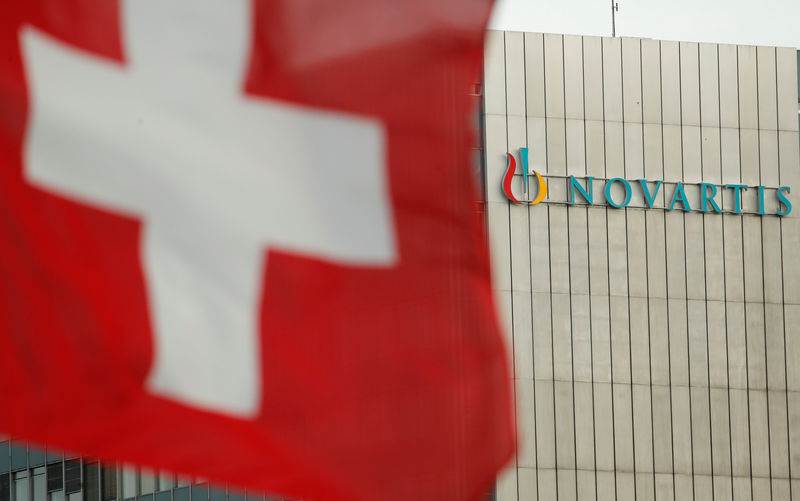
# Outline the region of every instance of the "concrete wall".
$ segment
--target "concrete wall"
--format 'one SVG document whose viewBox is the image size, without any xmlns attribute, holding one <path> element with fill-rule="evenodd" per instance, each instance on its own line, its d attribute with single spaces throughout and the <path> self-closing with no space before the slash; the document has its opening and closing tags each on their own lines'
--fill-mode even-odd
<svg viewBox="0 0 800 501">
<path fill-rule="evenodd" d="M 797 62 L 795 49 L 490 31 L 487 45 L 484 97 L 488 221 L 496 292 L 513 362 L 519 446 L 515 464 L 498 478 L 498 500 L 575 500 L 800 499 L 800 163 L 798 151 Z M 560 183 L 551 183 L 551 199 L 531 207 L 510 205 L 500 189 L 508 152 L 530 147 L 530 166 L 544 175 L 644 178 L 672 182 L 704 182 L 793 187 L 794 212 L 785 217 L 566 205 Z"/>
</svg>

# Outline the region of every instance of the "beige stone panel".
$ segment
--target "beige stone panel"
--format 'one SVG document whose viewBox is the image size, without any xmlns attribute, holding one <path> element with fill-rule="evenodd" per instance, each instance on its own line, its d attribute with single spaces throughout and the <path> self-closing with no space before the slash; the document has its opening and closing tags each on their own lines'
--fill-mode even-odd
<svg viewBox="0 0 800 501">
<path fill-rule="evenodd" d="M 662 128 L 663 148 L 664 176 L 664 182 L 679 182 L 683 181 L 682 131 L 680 125 L 672 125 L 664 124 Z M 667 207 L 673 194 L 671 190 L 665 194 Z"/>
<path fill-rule="evenodd" d="M 566 118 L 579 119 L 584 119 L 583 60 L 583 44 L 582 37 L 571 35 L 564 35 L 563 39 L 564 51 L 564 74 Z"/>
<path fill-rule="evenodd" d="M 532 298 L 530 292 L 512 292 L 513 324 L 514 372 L 514 378 L 518 378 L 533 379 L 533 336 L 532 313 Z"/>
<path fill-rule="evenodd" d="M 633 297 L 629 297 L 630 309 L 630 325 L 631 375 L 633 383 L 644 384 L 650 384 L 651 363 L 649 321 L 649 307 L 647 298 Z"/>
<path fill-rule="evenodd" d="M 763 275 L 761 218 L 757 216 L 744 216 L 742 220 L 743 226 L 743 250 L 744 272 L 744 284 L 745 300 L 748 302 L 763 302 Z"/>
<path fill-rule="evenodd" d="M 789 449 L 791 453 L 790 458 L 790 467 L 793 478 L 798 478 L 800 470 L 800 393 L 793 391 L 789 391 L 787 395 L 788 403 L 788 419 Z"/>
<path fill-rule="evenodd" d="M 484 99 L 484 112 L 488 115 L 506 115 L 505 55 L 505 32 L 490 30 L 486 34 L 484 65 L 484 85 L 483 89 Z M 487 133 L 492 129 L 487 125 Z"/>
<path fill-rule="evenodd" d="M 653 472 L 641 473 L 637 472 L 635 476 L 636 482 L 636 495 L 635 499 L 638 501 L 655 501 L 655 478 Z"/>
<path fill-rule="evenodd" d="M 517 447 L 517 462 L 520 467 L 536 468 L 536 459 L 535 408 L 534 382 L 530 379 L 516 379 L 516 407 L 517 411 L 516 418 L 518 436 Z"/>
<path fill-rule="evenodd" d="M 554 379 L 562 381 L 571 381 L 573 377 L 572 350 L 570 304 L 570 296 L 567 294 L 551 294 L 552 306 Z"/>
<path fill-rule="evenodd" d="M 597 471 L 597 501 L 617 501 L 616 492 L 615 474 L 613 472 L 601 471 Z"/>
<path fill-rule="evenodd" d="M 780 167 L 779 176 L 780 185 L 792 187 L 800 185 L 800 146 L 797 140 L 797 132 L 793 131 L 778 131 L 779 153 L 779 163 Z M 796 206 L 800 205 L 797 198 L 799 192 L 794 192 L 794 195 L 790 194 L 788 196 L 789 200 Z M 793 211 L 788 215 L 783 219 L 793 219 L 800 218 L 800 212 Z M 789 207 L 783 207 L 784 211 Z"/>
<path fill-rule="evenodd" d="M 786 388 L 786 360 L 784 348 L 785 347 L 784 328 L 784 307 L 779 304 L 765 304 L 766 361 L 768 381 L 768 386 L 770 390 L 782 390 Z"/>
<path fill-rule="evenodd" d="M 572 470 L 557 470 L 558 492 L 559 493 L 558 497 L 559 501 L 575 501 L 577 493 L 577 483 L 576 472 L 573 468 Z"/>
<path fill-rule="evenodd" d="M 547 118 L 546 123 L 547 139 L 546 143 L 547 147 L 547 167 L 546 171 L 547 175 L 556 176 L 564 176 L 567 174 L 566 161 L 566 127 L 564 118 Z M 561 201 L 566 201 L 566 184 L 552 179 L 548 186 L 548 200 Z"/>
<path fill-rule="evenodd" d="M 566 134 L 567 158 L 567 174 L 583 178 L 586 174 L 586 161 L 587 157 L 586 152 L 585 121 L 569 118 L 565 120 Z M 567 200 L 572 200 L 568 197 Z"/>
<path fill-rule="evenodd" d="M 594 433 L 594 404 L 592 392 L 592 384 L 583 382 L 575 382 L 574 389 L 575 413 L 575 425 L 576 467 L 580 470 L 595 470 L 594 448 L 595 444 Z"/>
<path fill-rule="evenodd" d="M 590 292 L 589 285 L 589 238 L 587 208 L 581 207 L 569 207 L 567 212 L 569 229 L 569 256 L 570 278 L 570 291 L 574 294 L 587 294 Z"/>
<path fill-rule="evenodd" d="M 538 477 L 539 499 L 544 500 L 558 500 L 557 491 L 556 471 L 553 469 L 544 470 L 540 468 L 538 471 Z"/>
<path fill-rule="evenodd" d="M 607 209 L 598 207 L 591 207 L 587 209 L 587 219 L 589 238 L 589 269 L 590 289 L 592 294 L 601 295 L 609 295 L 609 271 L 608 248 L 607 222 L 606 217 Z"/>
<path fill-rule="evenodd" d="M 557 468 L 571 469 L 575 469 L 575 414 L 573 404 L 573 391 L 571 382 L 561 381 L 555 381 L 554 385 L 555 395 L 556 462 Z"/>
<path fill-rule="evenodd" d="M 662 386 L 652 386 L 653 426 L 653 448 L 655 467 L 655 471 L 661 473 L 671 473 L 673 457 L 672 454 L 672 417 L 670 387 Z"/>
<path fill-rule="evenodd" d="M 489 202 L 487 206 L 488 231 L 490 254 L 492 268 L 492 285 L 495 290 L 511 290 L 510 228 L 509 227 L 509 209 L 508 204 Z"/>
<path fill-rule="evenodd" d="M 800 305 L 784 305 L 784 315 L 786 354 L 787 384 L 788 389 L 795 391 L 800 390 Z M 797 473 L 800 474 L 800 469 Z"/>
<path fill-rule="evenodd" d="M 740 184 L 741 180 L 741 158 L 739 148 L 739 129 L 723 128 L 720 131 L 720 138 L 722 181 L 723 184 Z M 734 206 L 733 193 L 731 189 L 723 188 L 723 209 L 727 211 L 734 211 Z"/>
<path fill-rule="evenodd" d="M 642 123 L 642 80 L 641 55 L 640 39 L 636 38 L 622 38 L 621 44 L 622 48 L 622 82 L 623 114 L 625 122 L 634 123 Z"/>
<path fill-rule="evenodd" d="M 747 341 L 745 319 L 745 308 L 743 303 L 737 302 L 728 302 L 726 305 L 727 327 L 727 346 L 728 358 L 729 384 L 730 388 L 747 389 Z"/>
<path fill-rule="evenodd" d="M 502 291 L 494 290 L 493 293 L 504 346 L 508 360 L 512 360 L 514 355 L 513 350 L 514 345 L 513 338 L 512 322 L 513 318 L 512 311 L 512 300 L 510 291 Z"/>
<path fill-rule="evenodd" d="M 533 293 L 533 366 L 535 379 L 552 380 L 553 376 L 552 327 L 551 318 L 551 298 L 549 294 L 545 293 Z"/>
<path fill-rule="evenodd" d="M 734 500 L 739 501 L 752 501 L 752 489 L 751 480 L 749 476 L 745 477 L 733 477 L 733 486 Z"/>
<path fill-rule="evenodd" d="M 714 494 L 714 501 L 734 501 L 732 478 L 729 476 L 713 476 Z"/>
<path fill-rule="evenodd" d="M 797 132 L 798 128 L 797 105 L 798 99 L 797 94 L 798 90 L 797 73 L 797 51 L 792 48 L 776 48 L 777 94 L 778 120 L 778 126 L 780 130 Z"/>
<path fill-rule="evenodd" d="M 776 75 L 776 55 L 774 47 L 768 47 L 762 46 L 756 48 L 757 58 L 758 123 L 761 130 L 776 130 L 778 125 L 777 106 L 777 97 L 776 92 L 777 88 Z"/>
<path fill-rule="evenodd" d="M 496 491 L 497 501 L 523 501 L 518 499 L 517 480 L 517 470 L 513 464 L 504 469 L 497 477 Z"/>
<path fill-rule="evenodd" d="M 627 217 L 627 240 L 628 272 L 629 295 L 642 298 L 647 297 L 648 293 L 647 277 L 648 273 L 647 244 L 647 230 L 645 224 L 645 211 L 641 210 L 627 210 L 625 213 Z"/>
<path fill-rule="evenodd" d="M 661 124 L 661 58 L 659 41 L 650 39 L 641 39 L 641 61 L 643 117 L 644 122 L 650 124 Z"/>
<path fill-rule="evenodd" d="M 602 38 L 603 65 L 604 100 L 605 112 L 605 120 L 619 122 L 623 121 L 622 88 L 622 60 L 621 39 L 617 38 Z"/>
<path fill-rule="evenodd" d="M 660 473 L 655 474 L 655 497 L 656 501 L 675 501 L 674 482 L 672 474 Z"/>
<path fill-rule="evenodd" d="M 485 156 L 487 196 L 487 201 L 508 204 L 508 200 L 502 191 L 502 179 L 508 167 L 508 159 L 507 155 L 508 149 L 506 116 L 489 115 L 485 118 Z"/>
<path fill-rule="evenodd" d="M 608 209 L 607 213 L 608 245 L 609 267 L 609 285 L 611 296 L 628 296 L 628 267 L 627 234 L 625 211 Z"/>
<path fill-rule="evenodd" d="M 695 213 L 686 213 L 684 222 L 685 226 L 686 260 L 686 278 L 687 298 L 694 299 L 704 300 L 706 287 L 705 278 L 706 273 L 705 266 L 704 232 L 703 215 Z"/>
<path fill-rule="evenodd" d="M 591 310 L 592 358 L 593 376 L 595 382 L 611 383 L 611 350 L 610 327 L 610 305 L 608 296 L 592 295 L 590 298 Z"/>
<path fill-rule="evenodd" d="M 768 188 L 773 187 L 778 187 L 779 183 L 779 167 L 778 134 L 776 130 L 759 130 L 759 137 L 760 184 Z M 768 215 L 777 213 L 778 199 L 766 189 L 764 200 L 765 211 Z"/>
<path fill-rule="evenodd" d="M 594 416 L 596 460 L 596 470 L 614 471 L 614 415 L 613 400 L 611 384 L 606 383 L 595 383 L 594 388 Z"/>
<path fill-rule="evenodd" d="M 673 449 L 674 471 L 677 473 L 692 474 L 692 455 L 690 401 L 689 389 L 686 387 L 680 387 L 672 386 L 672 412 L 673 434 Z"/>
<path fill-rule="evenodd" d="M 689 363 L 688 340 L 687 311 L 686 301 L 681 299 L 669 299 L 667 304 L 668 306 L 670 358 L 671 374 L 671 381 L 673 386 L 688 386 L 689 382 Z"/>
<path fill-rule="evenodd" d="M 589 471 L 577 470 L 577 499 L 580 501 L 596 501 L 596 486 L 595 471 Z"/>
<path fill-rule="evenodd" d="M 705 475 L 694 475 L 694 492 L 695 496 L 694 499 L 699 500 L 712 500 L 714 495 L 713 490 L 713 486 L 712 477 Z"/>
<path fill-rule="evenodd" d="M 690 42 L 680 42 L 680 49 L 681 112 L 683 125 L 700 125 L 700 93 L 699 70 L 699 57 L 698 44 Z"/>
<path fill-rule="evenodd" d="M 771 483 L 772 490 L 771 492 L 773 501 L 791 501 L 791 495 L 790 482 L 788 478 L 772 478 Z"/>
<path fill-rule="evenodd" d="M 544 60 L 545 68 L 544 72 L 545 92 L 546 116 L 551 117 L 564 118 L 564 83 L 563 66 L 564 62 L 563 43 L 563 35 L 544 34 Z"/>
<path fill-rule="evenodd" d="M 717 185 L 721 183 L 722 172 L 721 167 L 721 130 L 717 127 L 712 127 L 706 126 L 701 128 L 702 146 L 701 145 L 702 163 L 702 181 Z M 714 198 L 721 207 L 721 194 L 719 191 Z M 708 207 L 709 212 L 714 208 Z"/>
<path fill-rule="evenodd" d="M 626 122 L 623 127 L 624 139 L 625 169 L 625 178 L 635 184 L 636 180 L 644 177 L 644 150 L 643 127 L 641 123 L 628 123 Z M 632 186 L 630 207 L 644 207 L 644 197 L 640 190 Z"/>
<path fill-rule="evenodd" d="M 693 470 L 695 475 L 711 475 L 711 461 L 712 457 L 711 450 L 711 424 L 709 402 L 709 388 L 694 387 L 690 388 L 691 408 L 691 426 L 692 458 Z"/>
<path fill-rule="evenodd" d="M 605 124 L 605 166 L 606 172 L 605 177 L 609 178 L 620 177 L 625 177 L 624 140 L 624 128 L 621 122 L 607 122 Z"/>
<path fill-rule="evenodd" d="M 616 471 L 632 472 L 634 467 L 633 450 L 632 396 L 631 393 L 631 386 L 627 384 L 613 384 L 614 413 L 614 435 L 615 445 Z"/>
<path fill-rule="evenodd" d="M 701 124 L 707 126 L 718 127 L 720 122 L 719 68 L 718 53 L 718 47 L 716 44 L 702 43 L 699 46 L 699 57 Z"/>
<path fill-rule="evenodd" d="M 632 388 L 633 412 L 634 452 L 635 472 L 654 472 L 653 442 L 653 432 L 651 407 L 652 403 L 650 386 L 634 384 Z"/>
<path fill-rule="evenodd" d="M 551 206 L 549 226 L 550 230 L 549 238 L 550 242 L 550 261 L 551 291 L 555 293 L 568 293 L 570 284 L 570 272 L 569 268 L 570 264 L 569 245 L 569 226 L 567 220 L 567 207 L 561 206 Z"/>
<path fill-rule="evenodd" d="M 635 484 L 635 477 L 633 473 L 627 472 L 618 472 L 616 477 L 617 485 L 617 501 L 635 501 L 636 497 Z"/>
<path fill-rule="evenodd" d="M 727 334 L 725 303 L 718 301 L 708 301 L 706 304 L 707 314 L 709 369 L 709 385 L 713 387 L 724 388 L 728 387 Z"/>
<path fill-rule="evenodd" d="M 524 36 L 522 32 L 505 32 L 505 61 L 506 83 L 506 111 L 509 116 L 513 116 L 524 117 L 526 113 L 525 92 L 526 94 L 525 71 Z"/>
<path fill-rule="evenodd" d="M 741 129 L 739 132 L 739 139 L 741 160 L 742 184 L 750 186 L 756 186 L 760 184 L 760 177 L 759 136 L 757 130 L 749 129 Z M 753 213 L 758 211 L 757 189 L 750 188 L 742 192 L 742 207 L 744 211 Z"/>
<path fill-rule="evenodd" d="M 511 262 L 511 280 L 512 290 L 517 291 L 523 291 L 527 292 L 531 291 L 531 271 L 530 267 L 531 261 L 530 230 L 529 207 L 512 204 L 509 207 L 510 215 L 510 240 Z"/>
<path fill-rule="evenodd" d="M 593 380 L 592 369 L 592 341 L 590 320 L 590 299 L 588 295 L 582 294 L 571 294 L 572 336 L 573 378 L 576 381 L 590 382 Z"/>
<path fill-rule="evenodd" d="M 730 215 L 722 215 L 723 227 L 724 252 L 725 268 L 725 296 L 727 301 L 744 301 L 744 295 L 743 248 L 742 219 L 740 216 Z"/>
<path fill-rule="evenodd" d="M 524 33 L 525 45 L 525 73 L 527 114 L 530 117 L 545 117 L 544 67 L 543 35 L 539 33 Z"/>
<path fill-rule="evenodd" d="M 731 472 L 730 426 L 728 398 L 728 390 L 723 388 L 712 388 L 709 390 L 711 403 L 710 411 L 711 427 L 711 447 L 713 470 L 714 475 L 730 476 Z"/>
<path fill-rule="evenodd" d="M 750 442 L 749 419 L 747 390 L 731 389 L 729 393 L 729 399 L 731 426 L 731 443 L 733 472 L 734 476 L 750 476 Z"/>
<path fill-rule="evenodd" d="M 769 442 L 768 421 L 767 393 L 763 390 L 749 390 L 749 417 L 751 449 L 751 467 L 753 476 L 770 477 L 770 472 Z"/>
<path fill-rule="evenodd" d="M 667 274 L 666 263 L 666 244 L 665 221 L 663 212 L 659 211 L 645 211 L 645 219 L 647 235 L 646 243 L 647 249 L 647 277 L 648 295 L 652 298 L 666 298 L 666 278 Z"/>
<path fill-rule="evenodd" d="M 759 477 L 755 477 L 752 479 L 753 499 L 756 500 L 767 500 L 771 499 L 770 482 L 770 478 Z"/>
<path fill-rule="evenodd" d="M 550 207 L 546 206 L 540 204 L 530 209 L 531 269 L 531 278 L 532 288 L 534 292 L 550 292 L 550 284 L 551 280 L 550 267 L 550 228 L 549 217 Z"/>
<path fill-rule="evenodd" d="M 537 486 L 537 470 L 532 468 L 519 468 L 517 473 L 518 479 L 518 485 L 519 497 L 521 501 L 538 501 Z"/>
<path fill-rule="evenodd" d="M 666 239 L 667 275 L 667 298 L 686 298 L 686 258 L 684 242 L 684 214 L 677 212 L 665 212 L 665 227 L 668 238 Z"/>
<path fill-rule="evenodd" d="M 720 109 L 721 127 L 738 128 L 739 124 L 738 117 L 739 112 L 738 99 L 738 71 L 737 46 L 733 45 L 718 45 L 719 77 Z"/>
<path fill-rule="evenodd" d="M 701 149 L 702 141 L 701 130 L 699 126 L 689 125 L 683 125 L 682 129 L 683 163 L 683 181 L 687 183 L 698 183 L 702 181 L 702 154 Z M 696 209 L 698 204 L 698 200 L 691 200 L 691 205 Z"/>
<path fill-rule="evenodd" d="M 790 304 L 800 304 L 800 260 L 792 257 L 797 255 L 797 252 L 800 247 L 800 219 L 792 218 L 783 218 L 781 224 L 782 232 L 783 262 L 784 302 Z"/>
<path fill-rule="evenodd" d="M 739 104 L 740 126 L 743 128 L 754 129 L 758 129 L 758 101 L 756 47 L 739 45 L 738 48 L 738 73 L 739 95 Z"/>
<path fill-rule="evenodd" d="M 772 477 L 789 478 L 789 447 L 787 401 L 787 397 L 785 391 L 768 391 L 768 406 L 769 444 L 771 475 Z"/>
<path fill-rule="evenodd" d="M 611 316 L 611 338 L 612 358 L 611 362 L 613 383 L 631 383 L 631 363 L 630 340 L 628 298 L 619 296 L 610 296 Z"/>
<path fill-rule="evenodd" d="M 664 176 L 664 158 L 662 128 L 661 124 L 651 124 L 645 123 L 643 127 L 644 165 L 644 178 L 650 180 L 663 180 Z M 662 184 L 657 191 L 654 198 L 654 203 L 655 207 L 664 207 L 664 188 Z M 655 186 L 650 189 L 655 190 Z"/>
<path fill-rule="evenodd" d="M 666 41 L 661 41 L 661 82 L 662 102 L 663 124 L 681 125 L 681 102 L 680 51 L 678 42 Z"/>
<path fill-rule="evenodd" d="M 586 171 L 588 176 L 600 178 L 605 177 L 605 131 L 604 122 L 600 121 L 590 121 L 588 120 L 584 122 L 585 145 L 586 155 L 587 160 Z"/>
<path fill-rule="evenodd" d="M 687 304 L 689 343 L 690 379 L 690 386 L 708 387 L 708 348 L 706 310 L 706 306 L 705 301 L 695 300 L 688 300 Z"/>
<path fill-rule="evenodd" d="M 537 462 L 539 469 L 548 468 L 555 468 L 555 424 L 554 420 L 555 414 L 555 407 L 553 391 L 553 381 L 537 381 L 535 383 L 536 432 Z"/>
<path fill-rule="evenodd" d="M 745 303 L 747 350 L 748 381 L 750 389 L 766 389 L 766 359 L 765 344 L 764 311 L 763 304 L 755 303 Z"/>
<path fill-rule="evenodd" d="M 723 222 L 723 218 L 716 214 L 704 215 L 705 273 L 706 277 L 705 284 L 706 299 L 721 301 L 725 300 L 725 262 L 724 257 Z"/>
<path fill-rule="evenodd" d="M 598 37 L 582 36 L 583 44 L 583 82 L 585 102 L 585 116 L 587 120 L 603 120 L 604 97 L 603 96 L 603 61 L 602 40 Z"/>
<path fill-rule="evenodd" d="M 693 493 L 694 489 L 692 476 L 687 474 L 676 474 L 674 478 L 675 488 L 675 500 L 685 500 L 694 499 Z"/>
</svg>

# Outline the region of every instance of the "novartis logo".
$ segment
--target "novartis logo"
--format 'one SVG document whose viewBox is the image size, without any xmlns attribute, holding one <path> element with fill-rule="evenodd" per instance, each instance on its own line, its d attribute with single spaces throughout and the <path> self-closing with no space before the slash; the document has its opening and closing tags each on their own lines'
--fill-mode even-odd
<svg viewBox="0 0 800 501">
<path fill-rule="evenodd" d="M 547 176 L 551 183 L 559 181 L 565 183 L 558 186 L 564 198 L 554 197 L 545 201 L 549 203 L 565 203 L 569 205 L 606 205 L 616 208 L 637 207 L 647 209 L 677 210 L 707 213 L 724 213 L 786 216 L 792 212 L 792 204 L 788 196 L 792 192 L 789 186 L 772 187 L 760 185 L 669 182 L 643 179 L 629 180 L 618 177 L 610 179 L 597 179 L 593 177 L 578 178 L 574 176 Z M 522 172 L 517 172 L 515 157 L 508 153 L 508 167 L 503 179 L 503 190 L 507 198 L 515 204 L 534 205 L 544 201 L 548 194 L 548 184 L 537 171 L 528 171 L 528 148 L 520 148 Z M 513 190 L 515 176 L 522 177 L 523 197 L 516 197 Z M 535 176 L 538 186 L 533 190 L 529 178 Z"/>
</svg>

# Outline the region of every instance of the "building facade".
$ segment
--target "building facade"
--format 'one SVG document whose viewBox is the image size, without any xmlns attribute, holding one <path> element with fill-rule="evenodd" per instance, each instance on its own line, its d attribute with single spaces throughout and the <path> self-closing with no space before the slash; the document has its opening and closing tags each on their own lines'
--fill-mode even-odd
<svg viewBox="0 0 800 501">
<path fill-rule="evenodd" d="M 800 156 L 798 152 L 798 55 L 795 49 L 494 31 L 489 33 L 484 71 L 483 112 L 487 216 L 495 287 L 501 319 L 505 322 L 514 381 L 519 448 L 513 465 L 499 477 L 496 494 L 499 501 L 574 500 L 800 499 L 800 209 Z M 517 170 L 506 176 L 511 157 Z"/>
</svg>

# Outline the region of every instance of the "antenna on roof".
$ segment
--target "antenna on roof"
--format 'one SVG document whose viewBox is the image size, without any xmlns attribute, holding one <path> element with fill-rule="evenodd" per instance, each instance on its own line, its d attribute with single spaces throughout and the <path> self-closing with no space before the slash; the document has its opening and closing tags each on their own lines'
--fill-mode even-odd
<svg viewBox="0 0 800 501">
<path fill-rule="evenodd" d="M 619 10 L 619 6 L 617 2 L 615 0 L 611 0 L 611 4 L 612 24 L 612 37 L 616 37 L 616 24 L 615 22 L 616 14 Z"/>
</svg>

